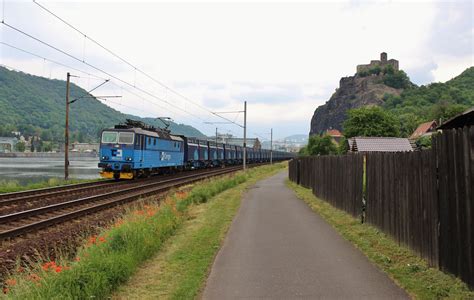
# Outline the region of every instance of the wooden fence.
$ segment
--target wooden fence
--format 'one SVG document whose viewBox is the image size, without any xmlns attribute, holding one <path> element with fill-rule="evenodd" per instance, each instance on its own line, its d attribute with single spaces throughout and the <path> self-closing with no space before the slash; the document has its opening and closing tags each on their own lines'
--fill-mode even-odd
<svg viewBox="0 0 474 300">
<path fill-rule="evenodd" d="M 377 226 L 383 231 L 391 236 L 401 244 L 405 245 L 412 249 L 434 266 L 438 266 L 438 236 L 437 232 L 438 220 L 438 214 L 436 178 L 436 161 L 431 151 L 407 153 L 372 153 L 366 157 L 366 175 L 367 179 L 366 192 L 366 218 L 367 222 Z"/>
<path fill-rule="evenodd" d="M 394 238 L 399 243 L 409 247 L 434 266 L 457 275 L 474 288 L 474 127 L 460 129 L 446 130 L 434 137 L 432 150 L 404 153 L 370 153 L 365 156 L 366 180 L 365 189 L 363 188 L 364 166 L 364 159 L 362 155 L 329 156 L 297 158 L 290 162 L 289 179 L 311 189 L 316 196 L 356 216 L 360 214 L 363 205 L 362 198 L 366 199 L 366 220 Z"/>
<path fill-rule="evenodd" d="M 474 127 L 446 131 L 441 135 L 437 136 L 434 142 L 433 149 L 437 158 L 438 166 L 438 183 L 439 227 L 439 264 L 442 270 L 448 271 L 460 277 L 472 287 L 474 286 L 474 165 Z"/>
</svg>

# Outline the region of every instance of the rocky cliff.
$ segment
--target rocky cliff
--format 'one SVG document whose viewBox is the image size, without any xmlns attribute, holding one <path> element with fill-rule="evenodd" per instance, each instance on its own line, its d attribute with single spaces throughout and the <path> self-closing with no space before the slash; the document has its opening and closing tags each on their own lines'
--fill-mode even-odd
<svg viewBox="0 0 474 300">
<path fill-rule="evenodd" d="M 357 75 L 348 77 L 341 78 L 339 87 L 327 102 L 323 105 L 318 107 L 315 111 L 311 121 L 310 135 L 316 134 L 320 134 L 331 128 L 343 131 L 342 126 L 348 110 L 351 109 L 369 105 L 381 105 L 385 94 L 401 95 L 402 89 L 396 89 L 383 84 L 383 74 L 363 77 Z"/>
</svg>

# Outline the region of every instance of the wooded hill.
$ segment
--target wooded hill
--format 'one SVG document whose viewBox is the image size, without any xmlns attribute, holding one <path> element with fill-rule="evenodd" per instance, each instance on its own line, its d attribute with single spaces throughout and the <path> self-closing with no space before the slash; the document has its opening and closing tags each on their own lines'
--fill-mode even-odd
<svg viewBox="0 0 474 300">
<path fill-rule="evenodd" d="M 58 142 L 64 140 L 65 103 L 66 85 L 65 81 L 49 79 L 7 69 L 0 66 L 0 136 L 10 136 L 12 131 L 19 131 L 25 136 L 40 136 L 42 140 Z M 163 127 L 161 123 L 151 118 L 143 118 L 122 113 L 106 105 L 95 99 L 83 98 L 70 106 L 70 117 L 71 141 L 85 142 L 98 141 L 99 131 L 124 121 L 128 118 L 143 121 L 154 126 Z M 197 137 L 205 137 L 200 131 L 191 126 L 180 124 L 172 123 L 170 128 L 173 133 Z M 86 95 L 87 91 L 71 83 L 71 99 Z"/>
<path fill-rule="evenodd" d="M 433 83 L 423 86 L 415 86 L 405 89 L 399 96 L 393 95 L 386 95 L 382 107 L 389 111 L 400 120 L 401 127 L 400 132 L 402 136 L 409 136 L 416 128 L 420 123 L 433 120 L 441 121 L 445 121 L 451 117 L 466 110 L 474 105 L 474 67 L 470 67 L 456 77 L 444 83 Z"/>
</svg>

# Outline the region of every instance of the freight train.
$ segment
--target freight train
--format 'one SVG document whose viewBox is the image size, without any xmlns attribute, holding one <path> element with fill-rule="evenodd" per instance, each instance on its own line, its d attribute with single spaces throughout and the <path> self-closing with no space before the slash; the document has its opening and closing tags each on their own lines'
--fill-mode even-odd
<svg viewBox="0 0 474 300">
<path fill-rule="evenodd" d="M 172 173 L 177 171 L 206 168 L 219 167 L 230 165 L 238 165 L 243 163 L 243 146 L 229 144 L 172 134 L 168 130 L 151 126 L 139 121 L 128 120 L 123 124 L 117 125 L 110 129 L 102 130 L 99 155 L 100 159 L 99 165 L 101 177 L 111 179 L 133 179 L 139 177 L 147 177 L 155 174 Z M 270 162 L 270 150 L 262 149 L 255 149 L 246 147 L 247 163 Z M 273 161 L 287 160 L 295 156 L 289 152 L 273 151 L 272 157 Z"/>
</svg>

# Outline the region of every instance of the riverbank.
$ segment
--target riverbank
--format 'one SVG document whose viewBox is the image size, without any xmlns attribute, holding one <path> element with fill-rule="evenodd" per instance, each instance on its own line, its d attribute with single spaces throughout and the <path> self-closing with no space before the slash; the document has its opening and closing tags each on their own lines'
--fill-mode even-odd
<svg viewBox="0 0 474 300">
<path fill-rule="evenodd" d="M 64 158 L 64 152 L 10 152 L 6 153 L 0 152 L 0 157 L 11 158 Z M 69 158 L 97 158 L 99 154 L 95 153 L 70 152 L 69 153 Z"/>
</svg>

